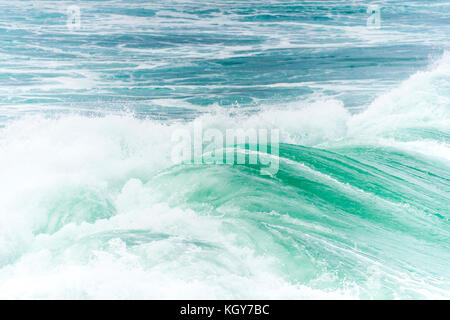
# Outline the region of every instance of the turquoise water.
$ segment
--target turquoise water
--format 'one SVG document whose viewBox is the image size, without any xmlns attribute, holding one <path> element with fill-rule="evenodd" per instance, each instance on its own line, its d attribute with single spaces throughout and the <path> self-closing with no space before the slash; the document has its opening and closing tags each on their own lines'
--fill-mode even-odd
<svg viewBox="0 0 450 320">
<path fill-rule="evenodd" d="M 0 298 L 261 298 L 310 299 L 318 298 L 383 299 L 450 298 L 450 2 L 446 1 L 129 1 L 0 1 Z M 173 164 L 171 139 L 177 130 L 189 130 L 199 121 L 209 128 L 260 128 L 280 130 L 279 171 L 271 176 L 261 176 L 258 165 L 203 165 Z M 368 4 L 380 6 L 381 28 L 367 27 Z M 67 8 L 73 4 L 80 8 L 80 29 L 67 26 Z"/>
</svg>

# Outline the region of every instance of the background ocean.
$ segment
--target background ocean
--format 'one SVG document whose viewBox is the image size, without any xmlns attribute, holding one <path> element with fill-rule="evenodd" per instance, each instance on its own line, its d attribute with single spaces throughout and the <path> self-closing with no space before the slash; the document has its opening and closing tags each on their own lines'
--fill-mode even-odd
<svg viewBox="0 0 450 320">
<path fill-rule="evenodd" d="M 0 298 L 450 298 L 450 1 L 403 1 L 168 1 L 33 1 L 1 0 L 0 5 Z M 248 165 L 173 165 L 170 159 L 172 132 L 191 127 L 196 120 L 211 128 L 255 127 L 280 130 L 279 172 L 273 176 L 261 176 L 257 167 Z M 380 6 L 381 28 L 367 28 L 368 4 Z M 67 7 L 77 5 L 81 12 L 80 29 L 67 26 Z"/>
</svg>

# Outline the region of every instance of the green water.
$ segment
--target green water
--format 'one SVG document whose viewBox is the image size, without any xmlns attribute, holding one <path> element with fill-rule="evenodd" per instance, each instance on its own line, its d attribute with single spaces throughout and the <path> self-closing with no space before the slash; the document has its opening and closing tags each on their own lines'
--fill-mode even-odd
<svg viewBox="0 0 450 320">
<path fill-rule="evenodd" d="M 81 13 L 81 30 L 68 30 L 66 25 L 68 1 L 10 1 L 0 5 L 0 243 L 0 298 L 73 298 L 77 299 L 116 298 L 214 298 L 253 299 L 257 298 L 314 299 L 318 298 L 385 299 L 450 298 L 450 109 L 449 2 L 442 1 L 380 1 L 382 22 L 381 29 L 366 28 L 368 1 L 283 1 L 153 2 L 149 1 L 78 1 Z M 197 123 L 222 132 L 230 128 L 253 128 L 279 131 L 279 151 L 269 159 L 276 161 L 278 170 L 268 175 L 261 174 L 265 166 L 259 163 L 207 164 L 173 163 L 173 135 L 181 130 L 191 132 Z M 247 145 L 227 144 L 227 152 L 243 151 Z M 270 157 L 259 149 L 258 156 Z"/>
</svg>

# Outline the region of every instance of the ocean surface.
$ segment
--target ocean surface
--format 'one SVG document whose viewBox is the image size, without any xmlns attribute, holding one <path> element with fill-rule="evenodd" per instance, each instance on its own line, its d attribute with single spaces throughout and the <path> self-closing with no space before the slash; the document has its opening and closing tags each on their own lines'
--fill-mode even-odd
<svg viewBox="0 0 450 320">
<path fill-rule="evenodd" d="M 365 1 L 284 1 L 268 0 L 166 1 L 36 1 L 0 0 L 0 298 L 70 298 L 81 299 L 112 298 L 335 299 L 450 299 L 450 4 L 449 0 Z M 262 128 L 280 131 L 279 172 L 264 177 L 254 165 L 173 164 L 171 157 L 173 133 L 199 122 L 210 128 Z M 373 13 L 368 5 L 377 5 L 379 27 L 367 23 Z"/>
</svg>

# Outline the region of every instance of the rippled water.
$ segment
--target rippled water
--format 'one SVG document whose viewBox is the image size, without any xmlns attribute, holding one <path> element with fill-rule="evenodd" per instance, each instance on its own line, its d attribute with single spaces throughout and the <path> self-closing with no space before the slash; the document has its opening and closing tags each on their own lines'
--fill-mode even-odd
<svg viewBox="0 0 450 320">
<path fill-rule="evenodd" d="M 450 298 L 450 215 L 450 1 L 150 1 L 0 1 L 0 298 Z M 263 128 L 280 130 L 279 172 L 272 176 L 261 176 L 257 165 L 174 165 L 171 161 L 171 138 L 176 130 L 190 128 L 199 121 L 209 128 Z M 380 6 L 381 28 L 367 27 L 368 4 Z M 80 9 L 80 29 L 67 24 L 69 5 Z"/>
</svg>

